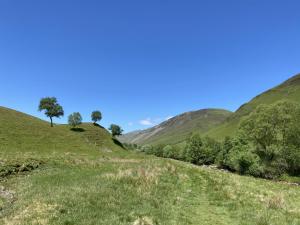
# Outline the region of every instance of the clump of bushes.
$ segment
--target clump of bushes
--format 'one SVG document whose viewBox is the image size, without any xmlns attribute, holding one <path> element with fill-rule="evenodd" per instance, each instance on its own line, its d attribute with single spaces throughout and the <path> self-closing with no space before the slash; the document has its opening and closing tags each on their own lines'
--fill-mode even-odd
<svg viewBox="0 0 300 225">
<path fill-rule="evenodd" d="M 198 134 L 192 134 L 186 142 L 185 147 L 181 147 L 169 145 L 159 145 L 155 146 L 147 145 L 140 147 L 139 150 L 148 154 L 152 154 L 160 157 L 171 158 L 188 162 L 198 165 L 204 165 L 216 164 L 217 166 L 237 173 L 272 179 L 282 176 L 283 174 L 287 174 L 296 176 L 300 176 L 300 104 L 287 101 L 280 101 L 270 105 L 261 105 L 248 116 L 243 119 L 234 137 L 226 137 L 224 141 L 220 142 L 208 137 L 202 137 Z"/>
<path fill-rule="evenodd" d="M 185 147 L 181 147 L 174 145 L 149 145 L 149 144 L 137 147 L 138 150 L 147 154 L 151 154 L 159 157 L 170 158 L 175 159 L 193 163 L 199 165 L 205 164 L 209 165 L 214 163 L 218 152 L 220 152 L 221 147 L 221 143 L 218 142 L 211 138 L 207 137 L 202 138 L 199 134 L 192 134 L 186 142 Z"/>
<path fill-rule="evenodd" d="M 221 168 L 228 169 L 228 170 L 237 172 L 241 174 L 246 174 L 256 176 L 261 176 L 261 167 L 259 163 L 259 157 L 251 150 L 251 146 L 243 140 L 238 138 L 231 138 L 227 137 L 222 144 L 221 150 L 218 154 L 216 158 L 216 164 Z"/>
<path fill-rule="evenodd" d="M 222 149 L 217 158 L 217 164 L 221 167 L 226 168 L 244 174 L 248 174 L 261 177 L 273 179 L 287 173 L 291 175 L 300 175 L 300 107 L 297 103 L 286 101 L 280 101 L 270 105 L 261 105 L 241 122 L 236 136 L 232 138 L 226 138 L 223 144 Z"/>
<path fill-rule="evenodd" d="M 202 137 L 198 134 L 193 134 L 187 141 L 186 146 L 184 150 L 184 157 L 185 161 L 186 161 L 199 165 L 207 164 L 205 165 L 213 164 L 215 161 L 217 153 L 220 151 L 220 143 L 219 143 L 213 139 L 208 137 L 200 138 Z"/>
</svg>

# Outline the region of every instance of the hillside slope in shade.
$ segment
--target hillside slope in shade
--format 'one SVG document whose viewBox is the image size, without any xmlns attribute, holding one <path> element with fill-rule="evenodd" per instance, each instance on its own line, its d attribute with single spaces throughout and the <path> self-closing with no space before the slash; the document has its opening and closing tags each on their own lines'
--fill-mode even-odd
<svg viewBox="0 0 300 225">
<path fill-rule="evenodd" d="M 190 133 L 194 132 L 198 132 L 203 133 L 220 124 L 226 120 L 231 114 L 231 112 L 226 110 L 218 109 L 202 109 L 202 110 L 187 112 L 174 117 L 154 127 L 145 130 L 139 131 L 135 131 L 124 135 L 119 138 L 122 142 L 126 143 L 147 144 L 174 144 L 182 141 L 186 139 Z"/>
</svg>

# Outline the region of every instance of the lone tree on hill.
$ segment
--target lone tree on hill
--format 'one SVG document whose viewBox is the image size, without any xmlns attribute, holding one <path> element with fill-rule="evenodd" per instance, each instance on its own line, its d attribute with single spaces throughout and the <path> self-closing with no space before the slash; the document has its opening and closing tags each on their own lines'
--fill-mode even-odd
<svg viewBox="0 0 300 225">
<path fill-rule="evenodd" d="M 109 128 L 108 128 L 111 132 L 114 138 L 116 136 L 122 135 L 123 129 L 122 131 L 121 127 L 115 124 L 111 124 Z"/>
<path fill-rule="evenodd" d="M 39 111 L 45 111 L 45 115 L 50 118 L 51 126 L 52 128 L 53 126 L 53 117 L 55 117 L 59 118 L 59 117 L 64 115 L 64 112 L 62 106 L 58 104 L 57 99 L 54 97 L 45 97 L 40 100 L 39 109 Z"/>
<path fill-rule="evenodd" d="M 68 124 L 74 128 L 78 125 L 80 125 L 82 122 L 82 117 L 80 113 L 79 112 L 76 112 L 72 113 L 70 116 L 69 114 L 68 120 Z"/>
<path fill-rule="evenodd" d="M 102 113 L 99 111 L 93 111 L 91 115 L 91 118 L 95 125 L 96 122 L 101 120 L 102 118 Z"/>
</svg>

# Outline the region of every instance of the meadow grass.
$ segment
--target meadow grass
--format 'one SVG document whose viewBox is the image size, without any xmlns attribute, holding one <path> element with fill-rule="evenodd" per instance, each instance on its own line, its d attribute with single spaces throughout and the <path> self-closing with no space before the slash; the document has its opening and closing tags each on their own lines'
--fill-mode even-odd
<svg viewBox="0 0 300 225">
<path fill-rule="evenodd" d="M 2 113 L 0 119 L 1 132 L 0 171 L 0 224 L 9 225 L 61 225 L 82 224 L 86 225 L 129 224 L 135 225 L 142 224 L 151 224 L 182 225 L 189 224 L 220 225 L 300 225 L 300 187 L 228 173 L 173 160 L 159 158 L 125 150 L 116 142 L 112 138 L 106 130 L 92 124 L 84 124 L 79 127 L 85 131 L 79 132 L 71 131 L 68 126 L 62 125 L 50 128 L 48 123 L 23 115 L 14 117 L 14 121 L 10 117 L 20 113 L 5 109 Z M 3 118 L 9 119 L 10 123 L 3 126 Z M 9 127 L 9 132 L 3 132 L 4 127 Z"/>
<path fill-rule="evenodd" d="M 163 159 L 131 153 L 131 158 L 126 158 L 113 156 L 95 157 L 74 154 L 48 158 L 45 163 L 35 170 L 8 177 L 0 183 L 5 189 L 14 192 L 14 203 L 7 202 L 3 199 L 1 215 L 3 224 L 92 224 L 208 224 L 252 225 L 262 224 L 287 225 L 300 224 L 300 191 L 299 187 L 250 177 L 246 177 L 191 165 L 172 160 Z"/>
</svg>

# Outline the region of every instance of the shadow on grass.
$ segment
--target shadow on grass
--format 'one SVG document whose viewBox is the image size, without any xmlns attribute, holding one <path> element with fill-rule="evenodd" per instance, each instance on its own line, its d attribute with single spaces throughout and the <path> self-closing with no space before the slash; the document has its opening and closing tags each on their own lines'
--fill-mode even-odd
<svg viewBox="0 0 300 225">
<path fill-rule="evenodd" d="M 83 132 L 86 130 L 82 128 L 72 128 L 69 130 L 76 132 Z"/>
<path fill-rule="evenodd" d="M 122 143 L 114 137 L 112 139 L 114 143 L 115 144 L 124 149 L 126 149 Z"/>
<path fill-rule="evenodd" d="M 105 129 L 105 128 L 97 123 L 93 123 L 93 125 L 101 128 Z"/>
</svg>

